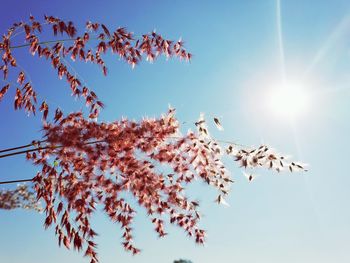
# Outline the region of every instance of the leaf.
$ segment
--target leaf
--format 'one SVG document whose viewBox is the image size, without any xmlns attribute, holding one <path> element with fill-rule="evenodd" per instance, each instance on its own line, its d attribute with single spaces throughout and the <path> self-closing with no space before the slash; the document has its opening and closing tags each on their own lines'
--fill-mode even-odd
<svg viewBox="0 0 350 263">
<path fill-rule="evenodd" d="M 68 236 L 64 236 L 63 241 L 64 246 L 68 249 L 70 249 L 70 242 L 68 238 L 66 237 Z"/>
<path fill-rule="evenodd" d="M 233 147 L 234 146 L 230 145 L 229 146 L 226 150 L 226 154 L 228 155 L 232 153 L 233 151 Z"/>
<path fill-rule="evenodd" d="M 58 216 L 61 212 L 63 208 L 63 204 L 64 203 L 60 202 L 57 208 L 57 214 Z"/>
<path fill-rule="evenodd" d="M 5 85 L 0 91 L 0 103 L 2 99 L 7 92 L 10 86 L 9 84 Z"/>
<path fill-rule="evenodd" d="M 201 121 L 195 122 L 196 127 L 197 126 L 201 126 L 200 125 L 205 123 L 205 120 L 199 120 Z"/>
<path fill-rule="evenodd" d="M 99 107 L 104 108 L 105 106 L 103 102 L 99 101 L 96 102 L 96 103 Z"/>
<path fill-rule="evenodd" d="M 14 106 L 15 110 L 22 108 L 22 104 L 23 100 L 21 99 L 23 99 L 22 92 L 17 88 L 16 87 L 16 92 Z"/>
<path fill-rule="evenodd" d="M 49 108 L 45 101 L 43 101 L 39 110 L 41 111 L 39 112 L 43 112 L 43 120 L 45 121 L 47 118 L 49 110 Z"/>
<path fill-rule="evenodd" d="M 223 128 L 218 118 L 214 117 L 214 122 L 218 130 L 223 131 Z"/>
<path fill-rule="evenodd" d="M 256 176 L 250 173 L 247 173 L 243 172 L 243 174 L 247 179 L 250 183 L 251 182 L 256 178 Z"/>
<path fill-rule="evenodd" d="M 230 206 L 223 197 L 222 195 L 218 195 L 218 196 L 215 201 L 216 202 L 219 204 L 222 204 L 229 207 Z"/>
<path fill-rule="evenodd" d="M 57 122 L 61 120 L 63 115 L 62 111 L 58 108 L 57 108 L 55 112 L 54 122 Z"/>
<path fill-rule="evenodd" d="M 103 24 L 101 24 L 101 26 L 103 29 L 106 35 L 110 38 L 111 36 L 109 31 L 105 25 Z"/>
<path fill-rule="evenodd" d="M 23 84 L 25 77 L 24 73 L 22 72 L 20 72 L 17 79 L 17 81 L 21 86 Z"/>
</svg>

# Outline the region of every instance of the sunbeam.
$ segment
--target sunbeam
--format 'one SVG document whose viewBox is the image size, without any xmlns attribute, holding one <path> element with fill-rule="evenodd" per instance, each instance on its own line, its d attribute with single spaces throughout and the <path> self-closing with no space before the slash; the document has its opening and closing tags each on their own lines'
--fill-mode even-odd
<svg viewBox="0 0 350 263">
<path fill-rule="evenodd" d="M 331 51 L 332 46 L 334 46 L 334 45 L 338 39 L 348 32 L 350 28 L 350 16 L 348 15 L 347 15 L 340 21 L 332 32 L 321 47 L 320 47 L 315 56 L 308 67 L 307 68 L 305 72 L 305 75 L 309 75 L 316 65 L 325 57 L 327 53 Z"/>
<path fill-rule="evenodd" d="M 275 113 L 281 118 L 286 120 L 292 130 L 292 136 L 297 152 L 296 157 L 301 159 L 302 155 L 301 149 L 297 133 L 297 127 L 296 122 L 298 116 L 306 113 L 311 104 L 310 95 L 308 91 L 310 89 L 305 87 L 305 76 L 300 78 L 301 83 L 294 84 L 287 79 L 284 47 L 282 26 L 281 7 L 281 0 L 276 0 L 276 16 L 277 32 L 279 53 L 281 72 L 281 84 L 276 87 L 269 90 L 265 99 L 271 112 Z M 345 23 L 344 21 L 338 26 L 336 30 L 327 41 L 325 45 L 320 49 L 309 68 L 312 69 L 313 66 L 318 63 L 329 49 L 335 38 L 336 40 L 348 23 L 348 18 Z M 319 214 L 316 208 L 314 196 L 307 179 L 305 179 L 304 182 L 305 188 L 308 193 L 310 203 L 317 221 L 318 228 L 320 228 Z"/>
<path fill-rule="evenodd" d="M 281 72 L 281 79 L 280 84 L 274 87 L 268 92 L 266 100 L 268 106 L 272 112 L 277 113 L 283 117 L 294 117 L 305 109 L 307 102 L 307 97 L 303 87 L 302 89 L 299 85 L 295 86 L 290 83 L 287 83 L 285 55 L 282 26 L 281 4 L 281 0 L 276 0 L 276 18 L 277 32 L 279 55 L 280 66 Z"/>
<path fill-rule="evenodd" d="M 276 0 L 276 19 L 277 29 L 278 43 L 280 59 L 281 75 L 281 79 L 283 84 L 285 84 L 286 80 L 285 58 L 284 47 L 282 30 L 282 26 L 281 9 L 281 4 L 280 0 Z"/>
</svg>

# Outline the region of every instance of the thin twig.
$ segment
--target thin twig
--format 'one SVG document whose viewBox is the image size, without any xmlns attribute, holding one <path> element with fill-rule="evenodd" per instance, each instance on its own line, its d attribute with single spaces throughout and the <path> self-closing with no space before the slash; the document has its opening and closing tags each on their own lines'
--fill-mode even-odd
<svg viewBox="0 0 350 263">
<path fill-rule="evenodd" d="M 2 181 L 1 180 L 0 185 L 3 184 L 9 184 L 16 183 L 25 182 L 29 182 L 33 180 L 33 178 L 29 179 L 16 180 L 6 181 Z"/>
<path fill-rule="evenodd" d="M 0 150 L 0 153 L 11 151 L 12 151 L 25 148 L 29 147 L 33 145 L 33 143 L 29 144 L 21 146 L 11 148 L 3 149 L 5 150 Z"/>
<path fill-rule="evenodd" d="M 53 149 L 62 147 L 64 146 L 47 146 L 45 147 L 40 147 L 32 149 L 20 151 L 6 154 L 2 155 L 0 155 L 0 158 L 4 158 L 7 157 L 21 154 L 28 153 L 36 151 L 43 150 L 51 148 L 53 148 Z"/>
<path fill-rule="evenodd" d="M 17 155 L 32 152 L 51 148 L 52 149 L 56 149 L 66 147 L 62 145 L 55 146 L 53 145 L 50 146 L 40 147 L 32 149 L 21 151 L 11 153 L 3 155 L 0 155 L 0 158 L 3 158 L 15 155 Z M 8 184 L 22 182 L 28 182 L 33 180 L 31 179 L 24 179 L 22 180 L 2 181 L 0 181 L 0 184 Z M 217 140 L 216 139 L 217 142 L 244 147 L 248 147 L 247 146 L 241 145 L 231 141 Z M 27 144 L 29 145 L 25 145 L 17 147 L 7 149 L 0 151 L 1 152 L 7 151 L 12 149 L 13 150 L 27 147 L 32 145 L 34 144 Z M 84 143 L 83 145 L 95 144 L 97 143 L 106 142 L 106 140 L 96 140 L 98 141 L 93 141 Z M 178 139 L 183 137 L 180 137 L 173 136 L 167 138 Z M 149 137 L 145 136 L 144 138 L 155 138 L 153 137 Z M 41 141 L 44 142 L 46 141 Z"/>
<path fill-rule="evenodd" d="M 56 146 L 52 145 L 51 146 L 39 147 L 31 149 L 15 152 L 2 155 L 0 155 L 0 159 L 3 158 L 16 155 L 23 154 L 36 151 L 48 149 L 50 148 L 55 149 L 65 147 L 61 145 Z M 5 150 L 0 150 L 0 153 L 28 147 L 34 145 L 33 143 L 31 144 L 25 145 L 12 148 L 4 149 Z M 232 141 L 218 140 L 215 141 L 226 144 L 235 145 L 241 147 L 247 148 L 248 146 L 243 145 L 236 143 Z M 107 142 L 104 140 L 96 140 L 98 141 L 87 142 L 82 145 L 96 144 L 95 143 Z M 172 136 L 167 138 L 174 139 L 180 139 L 183 137 Z M 155 137 L 151 137 L 145 136 L 142 138 L 153 138 Z M 44 142 L 47 140 L 42 140 L 44 141 L 38 141 L 38 143 Z"/>
<path fill-rule="evenodd" d="M 38 45 L 45 44 L 55 43 L 71 41 L 75 41 L 77 39 L 72 38 L 69 38 L 65 39 L 54 40 L 39 42 L 37 43 Z M 32 44 L 30 43 L 26 44 L 25 44 L 14 46 L 10 46 L 9 49 L 15 49 L 29 46 Z"/>
<path fill-rule="evenodd" d="M 29 149 L 21 151 L 9 153 L 8 154 L 0 155 L 0 159 L 3 158 L 16 155 L 23 154 L 31 152 L 43 150 L 48 149 L 53 149 L 62 148 L 66 146 L 60 145 L 49 145 L 49 146 L 33 148 L 34 149 Z M 105 142 L 105 140 L 96 140 L 98 141 L 87 142 L 83 144 L 86 145 L 98 143 Z M 21 147 L 19 148 L 23 148 L 25 147 Z"/>
<path fill-rule="evenodd" d="M 68 38 L 64 39 L 52 40 L 39 42 L 36 44 L 40 45 L 43 44 L 60 43 L 71 41 L 75 41 L 78 39 L 74 38 Z M 31 43 L 27 43 L 29 44 L 25 44 L 14 46 L 10 46 L 9 49 L 14 49 L 26 47 L 31 46 Z M 90 38 L 90 40 L 97 40 L 100 38 Z M 5 48 L 0 48 L 1 49 L 3 50 Z"/>
</svg>

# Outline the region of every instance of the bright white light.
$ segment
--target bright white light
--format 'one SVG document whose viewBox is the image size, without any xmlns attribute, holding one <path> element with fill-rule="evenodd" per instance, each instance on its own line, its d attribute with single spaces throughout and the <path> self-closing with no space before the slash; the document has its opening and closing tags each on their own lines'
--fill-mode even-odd
<svg viewBox="0 0 350 263">
<path fill-rule="evenodd" d="M 295 118 L 305 112 L 309 103 L 308 95 L 305 90 L 301 85 L 288 84 L 273 88 L 269 91 L 267 101 L 267 105 L 273 113 L 282 117 Z"/>
</svg>

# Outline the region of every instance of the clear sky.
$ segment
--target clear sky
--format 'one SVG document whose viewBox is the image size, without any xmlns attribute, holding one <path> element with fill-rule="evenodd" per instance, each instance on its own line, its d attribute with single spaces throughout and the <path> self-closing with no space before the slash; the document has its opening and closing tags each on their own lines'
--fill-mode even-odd
<svg viewBox="0 0 350 263">
<path fill-rule="evenodd" d="M 166 111 L 169 103 L 176 108 L 178 118 L 186 123 L 183 128 L 185 132 L 203 111 L 209 117 L 220 116 L 225 132 L 214 132 L 217 138 L 234 140 L 246 145 L 270 144 L 279 150 L 309 164 L 309 172 L 302 174 L 278 174 L 263 172 L 252 184 L 247 181 L 231 159 L 225 161 L 236 181 L 228 200 L 230 208 L 214 205 L 215 192 L 200 183 L 189 189 L 190 195 L 201 200 L 201 210 L 205 216 L 200 225 L 209 232 L 205 247 L 198 246 L 176 227 L 168 227 L 170 235 L 161 240 L 157 238 L 152 225 L 141 210 L 134 224 L 137 246 L 143 250 L 139 256 L 132 256 L 124 251 L 120 245 L 119 225 L 111 224 L 102 213 L 94 218 L 95 229 L 101 234 L 98 238 L 100 260 L 104 263 L 118 262 L 131 263 L 151 262 L 158 263 L 170 262 L 179 258 L 189 259 L 196 263 L 223 262 L 253 263 L 257 262 L 280 263 L 307 263 L 350 262 L 349 248 L 350 240 L 349 174 L 350 92 L 350 2 L 346 0 L 317 0 L 185 1 L 65 1 L 1 1 L 0 31 L 4 32 L 14 22 L 27 19 L 30 13 L 39 18 L 45 14 L 71 20 L 82 26 L 87 20 L 102 22 L 111 27 L 125 26 L 138 35 L 154 30 L 171 39 L 182 38 L 194 56 L 191 63 L 161 59 L 153 64 L 143 63 L 133 70 L 114 56 L 106 56 L 110 74 L 104 78 L 98 68 L 73 64 L 76 69 L 90 87 L 94 89 L 107 106 L 100 119 L 110 121 L 126 116 L 137 119 L 143 116 L 157 116 Z M 58 247 L 53 228 L 45 231 L 43 227 L 44 216 L 28 211 L 0 211 L 0 262 L 13 263 L 35 263 L 88 262 L 81 254 Z M 81 109 L 82 103 L 69 97 L 70 92 L 46 63 L 30 56 L 26 50 L 17 50 L 18 63 L 29 72 L 36 89 L 53 104 L 61 106 L 65 111 Z M 40 136 L 40 120 L 26 117 L 23 112 L 16 112 L 12 109 L 13 97 L 0 102 L 0 149 L 25 144 Z M 281 105 L 271 108 L 270 90 L 284 86 L 297 90 L 304 101 L 302 109 L 293 119 L 281 113 L 290 102 L 286 101 Z M 1 180 L 33 177 L 37 169 L 26 162 L 23 156 L 0 159 Z M 292 107 L 300 101 L 291 94 Z"/>
</svg>

